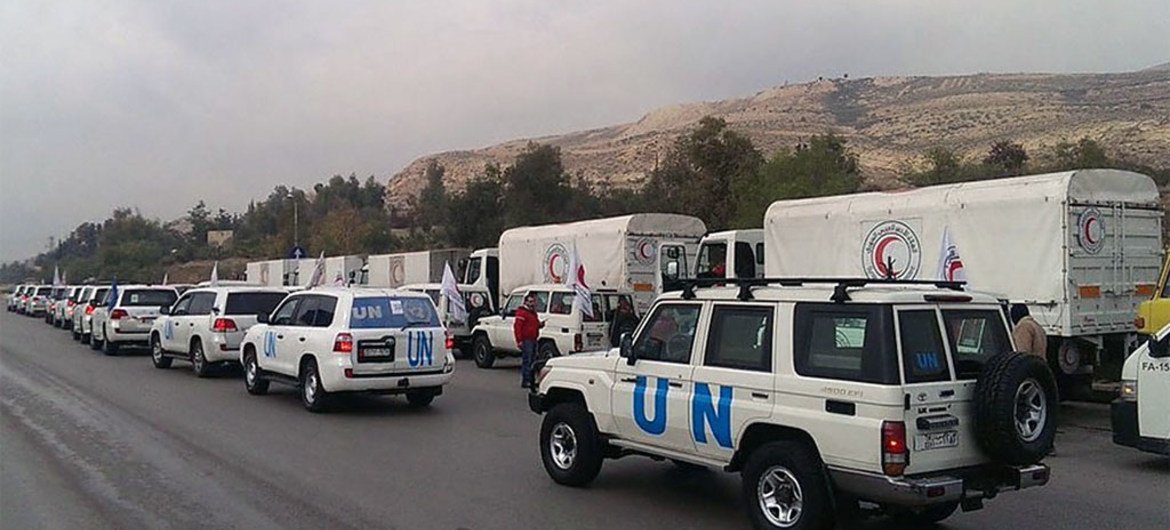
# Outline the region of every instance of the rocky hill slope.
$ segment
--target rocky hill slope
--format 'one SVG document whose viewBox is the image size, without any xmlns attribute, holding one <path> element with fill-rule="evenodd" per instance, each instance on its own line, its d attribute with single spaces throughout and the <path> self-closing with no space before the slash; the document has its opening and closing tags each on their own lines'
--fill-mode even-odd
<svg viewBox="0 0 1170 530">
<path fill-rule="evenodd" d="M 1034 154 L 1060 143 L 1088 136 L 1101 142 L 1115 156 L 1159 167 L 1170 166 L 1170 69 L 1163 66 L 1135 72 L 1112 74 L 986 74 L 940 77 L 889 77 L 827 80 L 772 88 L 745 98 L 678 105 L 655 110 L 633 123 L 548 137 L 517 140 L 477 150 L 439 153 L 417 159 L 389 180 L 390 203 L 402 206 L 423 187 L 423 171 L 430 160 L 437 160 L 447 169 L 448 189 L 459 190 L 489 162 L 507 166 L 530 140 L 560 146 L 568 172 L 583 175 L 594 188 L 639 185 L 679 135 L 687 133 L 705 115 L 722 117 L 736 130 L 747 134 L 765 154 L 813 135 L 831 132 L 845 137 L 858 154 L 866 178 L 878 188 L 896 185 L 898 172 L 931 147 L 945 146 L 971 156 L 982 156 L 992 142 L 1006 139 L 1021 143 Z"/>
</svg>

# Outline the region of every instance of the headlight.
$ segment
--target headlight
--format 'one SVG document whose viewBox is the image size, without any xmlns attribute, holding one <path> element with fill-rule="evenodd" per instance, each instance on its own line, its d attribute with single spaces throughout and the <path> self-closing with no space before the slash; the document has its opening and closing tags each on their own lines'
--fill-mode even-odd
<svg viewBox="0 0 1170 530">
<path fill-rule="evenodd" d="M 1136 401 L 1138 396 L 1137 380 L 1123 380 L 1121 388 L 1120 397 L 1126 401 Z"/>
</svg>

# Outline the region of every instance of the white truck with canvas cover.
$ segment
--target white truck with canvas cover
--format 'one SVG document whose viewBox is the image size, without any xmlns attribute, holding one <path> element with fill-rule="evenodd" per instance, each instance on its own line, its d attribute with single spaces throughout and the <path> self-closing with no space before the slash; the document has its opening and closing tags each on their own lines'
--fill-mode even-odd
<svg viewBox="0 0 1170 530">
<path fill-rule="evenodd" d="M 354 255 L 346 256 L 325 257 L 325 270 L 324 283 L 328 285 L 341 286 L 353 285 L 359 283 L 365 261 L 364 256 Z"/>
<path fill-rule="evenodd" d="M 248 283 L 257 286 L 279 287 L 288 285 L 292 285 L 293 275 L 296 270 L 296 260 L 283 259 L 247 263 L 246 269 L 246 278 Z"/>
<path fill-rule="evenodd" d="M 499 240 L 500 278 L 500 293 L 509 293 L 525 285 L 564 283 L 574 246 L 586 271 L 585 282 L 592 289 L 609 289 L 633 293 L 638 314 L 643 314 L 657 295 L 675 288 L 674 283 L 690 276 L 700 240 L 707 231 L 701 219 L 684 215 L 648 213 L 560 224 L 513 228 L 502 233 Z"/>
<path fill-rule="evenodd" d="M 369 256 L 366 265 L 366 272 L 363 276 L 362 286 L 398 288 L 410 284 L 441 283 L 445 265 L 449 263 L 457 279 L 460 275 L 459 265 L 471 254 L 467 249 L 442 249 Z"/>
<path fill-rule="evenodd" d="M 551 359 L 537 370 L 538 390 L 529 394 L 530 409 L 544 416 L 538 438 L 543 466 L 555 483 L 584 487 L 598 475 L 604 459 L 636 455 L 741 473 L 744 503 L 755 526 L 761 529 L 825 529 L 838 520 L 879 512 L 902 520 L 899 528 L 942 520 L 961 507 L 964 512 L 981 508 L 984 501 L 1010 491 L 1047 484 L 1050 469 L 1040 462 L 1050 452 L 1056 432 L 1056 387 L 1052 372 L 1038 356 L 1013 352 L 1007 320 L 994 296 L 962 292 L 959 284 L 915 284 L 883 280 L 694 280 L 694 284 L 736 285 L 668 293 L 658 299 L 635 333 L 622 338 L 620 347 L 607 351 Z"/>
<path fill-rule="evenodd" d="M 484 289 L 491 293 L 491 303 L 494 312 L 498 307 L 502 296 L 499 289 L 499 253 L 497 248 L 483 248 L 475 250 L 471 253 L 462 269 L 462 274 L 457 276 L 463 284 Z"/>
<path fill-rule="evenodd" d="M 1013 303 L 1024 303 L 1049 336 L 1048 358 L 1064 389 L 1084 388 L 1097 366 L 1097 378 L 1117 381 L 1117 373 L 1107 374 L 1103 364 L 1118 369 L 1126 354 L 1139 344 L 1132 317 L 1140 303 L 1151 296 L 1160 271 L 1162 212 L 1156 185 L 1148 176 L 1120 170 L 1081 170 L 1069 172 L 936 186 L 901 192 L 881 192 L 774 202 L 765 217 L 767 276 L 853 276 L 907 279 L 966 279 L 971 288 L 996 295 Z"/>
</svg>

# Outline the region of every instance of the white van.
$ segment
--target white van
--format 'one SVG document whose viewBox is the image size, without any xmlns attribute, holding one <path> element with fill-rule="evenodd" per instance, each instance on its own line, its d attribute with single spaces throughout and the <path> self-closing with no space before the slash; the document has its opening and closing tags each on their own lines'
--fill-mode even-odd
<svg viewBox="0 0 1170 530">
<path fill-rule="evenodd" d="M 1121 396 L 1112 403 L 1111 417 L 1114 443 L 1157 454 L 1170 455 L 1170 326 L 1169 324 L 1128 357 L 1122 369 L 1122 385 Z"/>
</svg>

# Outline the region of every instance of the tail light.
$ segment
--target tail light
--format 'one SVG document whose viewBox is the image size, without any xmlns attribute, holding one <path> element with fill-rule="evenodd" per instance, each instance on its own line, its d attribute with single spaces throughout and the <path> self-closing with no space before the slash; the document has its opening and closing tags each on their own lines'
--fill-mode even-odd
<svg viewBox="0 0 1170 530">
<path fill-rule="evenodd" d="M 354 345 L 352 335 L 348 333 L 340 333 L 336 336 L 333 348 L 333 353 L 352 353 Z"/>
<path fill-rule="evenodd" d="M 583 340 L 581 334 L 574 334 L 574 351 L 579 352 L 583 350 Z"/>
<path fill-rule="evenodd" d="M 72 308 L 70 307 L 74 307 L 76 304 L 77 303 L 71 300 L 69 302 L 68 300 L 66 306 Z"/>
<path fill-rule="evenodd" d="M 119 320 L 128 317 L 129 315 L 127 311 L 123 309 L 114 309 L 110 314 L 110 320 Z"/>
<path fill-rule="evenodd" d="M 445 348 L 450 351 L 455 349 L 456 347 L 454 336 L 448 332 L 446 335 L 445 344 Z"/>
<path fill-rule="evenodd" d="M 882 425 L 882 463 L 884 473 L 888 476 L 901 476 L 909 464 L 910 456 L 906 441 L 906 432 L 905 423 L 900 421 L 884 421 Z"/>
<path fill-rule="evenodd" d="M 213 323 L 212 327 L 214 332 L 222 333 L 239 331 L 238 330 L 237 326 L 233 319 L 225 318 L 216 318 Z"/>
<path fill-rule="evenodd" d="M 88 315 L 92 315 L 95 309 L 95 306 L 91 305 L 87 305 L 85 310 L 85 314 Z"/>
</svg>

